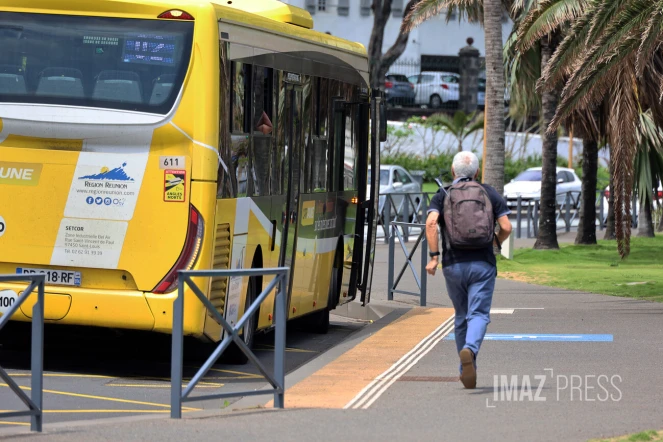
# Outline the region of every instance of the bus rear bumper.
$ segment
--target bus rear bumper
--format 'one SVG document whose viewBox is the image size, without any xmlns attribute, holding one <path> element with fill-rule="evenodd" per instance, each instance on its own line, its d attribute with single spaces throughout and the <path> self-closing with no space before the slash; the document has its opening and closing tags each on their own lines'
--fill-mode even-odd
<svg viewBox="0 0 663 442">
<path fill-rule="evenodd" d="M 143 292 L 135 291 L 93 290 L 73 287 L 58 287 L 46 286 L 45 291 L 44 318 L 47 322 L 70 325 L 75 325 L 150 331 L 154 329 L 155 320 Z M 37 300 L 36 290 L 23 304 L 12 319 L 20 321 L 30 321 L 32 316 L 32 309 Z M 8 284 L 0 286 L 0 290 L 11 290 L 18 294 L 25 289 L 25 284 Z"/>
</svg>

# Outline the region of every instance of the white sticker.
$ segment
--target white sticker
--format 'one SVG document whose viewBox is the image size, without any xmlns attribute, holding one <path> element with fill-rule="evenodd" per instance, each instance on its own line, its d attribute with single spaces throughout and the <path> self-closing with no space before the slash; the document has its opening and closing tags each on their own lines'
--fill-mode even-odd
<svg viewBox="0 0 663 442">
<path fill-rule="evenodd" d="M 17 293 L 11 290 L 0 290 L 0 313 L 5 314 L 18 299 Z"/>
<path fill-rule="evenodd" d="M 79 157 L 65 211 L 65 217 L 116 220 L 128 221 L 132 218 L 143 179 L 148 158 L 148 153 L 128 154 L 82 152 Z"/>
<path fill-rule="evenodd" d="M 184 156 L 160 156 L 159 165 L 160 165 L 160 169 L 164 170 L 169 169 L 177 169 L 184 170 L 186 167 L 186 161 Z"/>
<path fill-rule="evenodd" d="M 226 319 L 231 325 L 235 325 L 238 319 L 239 307 L 241 302 L 243 277 L 231 277 L 228 286 Z M 235 236 L 233 240 L 233 249 L 231 265 L 231 269 L 243 269 L 246 248 L 247 235 L 242 235 L 240 236 Z"/>
<path fill-rule="evenodd" d="M 51 260 L 51 265 L 112 269 L 116 269 L 119 261 L 128 224 L 124 222 L 76 219 L 68 219 L 64 218 L 61 222 L 56 243 Z"/>
<path fill-rule="evenodd" d="M 6 231 L 6 223 L 3 217 L 1 215 L 0 218 L 0 237 L 2 237 Z"/>
</svg>

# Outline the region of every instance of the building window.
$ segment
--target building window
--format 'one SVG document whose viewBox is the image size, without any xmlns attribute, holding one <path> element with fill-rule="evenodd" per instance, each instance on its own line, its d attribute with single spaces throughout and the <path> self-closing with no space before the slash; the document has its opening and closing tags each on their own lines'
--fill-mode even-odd
<svg viewBox="0 0 663 442">
<path fill-rule="evenodd" d="M 317 7 L 318 11 L 325 12 L 327 11 L 327 1 L 325 0 L 317 0 Z"/>
</svg>

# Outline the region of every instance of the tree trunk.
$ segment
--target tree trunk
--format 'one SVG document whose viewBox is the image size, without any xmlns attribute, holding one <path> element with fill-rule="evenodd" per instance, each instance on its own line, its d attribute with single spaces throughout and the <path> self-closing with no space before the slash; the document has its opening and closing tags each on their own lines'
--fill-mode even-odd
<svg viewBox="0 0 663 442">
<path fill-rule="evenodd" d="M 655 237 L 653 221 L 652 214 L 652 204 L 650 200 L 646 199 L 643 204 L 640 204 L 639 212 L 638 217 L 638 228 L 637 237 L 647 237 L 651 238 Z"/>
<path fill-rule="evenodd" d="M 558 137 L 556 131 L 549 132 L 548 127 L 556 112 L 558 100 L 557 90 L 542 93 L 543 140 L 542 165 L 542 181 L 540 207 L 539 230 L 534 249 L 559 249 L 557 238 L 556 207 L 556 197 L 557 175 L 556 170 Z M 556 35 L 542 38 L 541 46 L 542 72 L 548 63 L 555 49 Z"/>
<path fill-rule="evenodd" d="M 596 234 L 596 198 L 597 182 L 598 160 L 598 141 L 585 138 L 583 140 L 582 191 L 581 196 L 580 219 L 575 244 L 580 244 L 591 245 L 597 243 Z"/>
<path fill-rule="evenodd" d="M 402 54 L 406 49 L 409 38 L 409 33 L 401 31 L 393 45 L 383 55 L 384 34 L 386 25 L 392 10 L 392 0 L 373 0 L 372 7 L 374 18 L 374 22 L 372 32 L 370 37 L 368 53 L 370 69 L 370 87 L 374 89 L 383 89 L 386 74 L 391 66 Z M 410 0 L 404 10 L 404 17 L 406 17 L 412 9 L 420 0 Z"/>
<path fill-rule="evenodd" d="M 501 0 L 484 0 L 484 23 L 486 52 L 485 56 L 486 68 L 486 135 L 486 162 L 484 170 L 483 182 L 489 184 L 496 189 L 499 194 L 503 196 L 504 188 L 505 137 L 504 95 L 505 87 L 505 80 L 503 58 L 503 47 L 502 28 L 503 6 Z"/>
<path fill-rule="evenodd" d="M 461 139 L 459 139 L 458 152 L 462 152 L 463 150 L 463 140 Z"/>
<path fill-rule="evenodd" d="M 612 160 L 609 163 L 609 180 L 610 194 L 608 198 L 608 216 L 606 222 L 606 228 L 604 238 L 604 240 L 616 240 L 615 226 L 614 191 L 614 184 L 613 173 Z M 610 156 L 612 156 L 612 148 L 610 145 Z"/>
</svg>

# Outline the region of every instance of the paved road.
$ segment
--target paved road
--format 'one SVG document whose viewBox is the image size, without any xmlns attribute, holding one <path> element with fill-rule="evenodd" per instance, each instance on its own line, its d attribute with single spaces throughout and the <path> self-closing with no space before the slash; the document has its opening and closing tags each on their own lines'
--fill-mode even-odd
<svg viewBox="0 0 663 442">
<path fill-rule="evenodd" d="M 377 440 L 392 439 L 415 440 L 578 441 L 662 428 L 663 390 L 663 304 L 554 289 L 501 280 L 497 284 L 489 333 L 498 339 L 486 340 L 479 358 L 478 389 L 467 392 L 456 379 L 458 362 L 445 313 L 450 305 L 441 275 L 429 280 L 429 310 L 413 309 L 414 297 L 402 297 L 390 304 L 385 301 L 385 266 L 378 266 L 373 301 L 379 305 L 391 305 L 395 310 L 377 322 L 357 329 L 343 341 L 288 375 L 286 400 L 315 398 L 316 402 L 300 402 L 283 411 L 251 410 L 253 405 L 268 403 L 244 399 L 223 410 L 190 413 L 182 422 L 165 419 L 147 420 L 142 416 L 91 425 L 61 424 L 47 426 L 49 441 L 123 440 L 181 440 L 195 434 L 196 440 L 299 440 L 303 437 L 314 440 Z M 385 247 L 379 247 L 377 262 L 385 262 Z M 32 440 L 29 435 L 16 440 Z M 315 376 L 320 380 L 310 385 Z"/>
<path fill-rule="evenodd" d="M 134 415 L 169 414 L 170 392 L 170 337 L 154 334 L 98 332 L 88 329 L 79 330 L 47 325 L 45 332 L 44 408 L 48 410 L 44 419 L 46 425 L 56 422 Z M 327 335 L 310 334 L 297 328 L 296 324 L 289 326 L 286 359 L 287 372 L 294 370 L 342 341 L 366 323 L 334 316 L 330 331 Z M 264 383 L 262 376 L 252 364 L 234 365 L 232 360 L 222 358 L 205 377 L 193 394 L 209 394 L 222 392 L 243 391 L 261 387 Z M 30 372 L 29 337 L 30 331 L 23 323 L 0 332 L 0 364 L 21 386 L 30 387 Z M 185 345 L 185 381 L 191 378 L 214 349 L 210 346 L 200 346 L 189 340 Z M 257 335 L 255 351 L 262 363 L 271 371 L 273 360 L 273 333 Z M 0 383 L 0 410 L 17 410 L 25 407 L 5 385 Z M 186 403 L 188 410 L 213 408 L 220 409 L 219 401 Z M 10 419 L 0 423 L 0 428 L 27 421 L 27 419 Z M 230 404 L 238 399 L 229 399 Z"/>
</svg>

